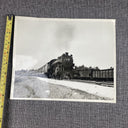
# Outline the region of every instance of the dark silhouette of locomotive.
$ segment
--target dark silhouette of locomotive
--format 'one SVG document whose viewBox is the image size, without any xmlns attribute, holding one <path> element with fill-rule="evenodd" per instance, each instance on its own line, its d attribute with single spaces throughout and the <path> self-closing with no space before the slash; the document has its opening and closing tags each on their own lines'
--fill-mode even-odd
<svg viewBox="0 0 128 128">
<path fill-rule="evenodd" d="M 101 70 L 97 67 L 96 68 L 80 66 L 79 67 L 75 66 L 73 62 L 73 58 L 71 54 L 70 56 L 67 52 L 61 56 L 56 59 L 54 59 L 49 62 L 40 68 L 39 67 L 38 72 L 44 73 L 46 74 L 48 78 L 63 79 L 77 79 L 86 80 L 84 79 L 89 80 L 95 80 L 100 81 L 98 80 L 105 81 L 113 81 L 114 70 L 113 68 Z"/>
<path fill-rule="evenodd" d="M 48 78 L 63 79 L 69 79 L 73 78 L 73 69 L 74 65 L 73 63 L 73 59 L 72 55 L 69 55 L 66 51 L 66 53 L 56 59 L 54 59 L 49 62 L 39 69 L 38 70 L 38 71 L 43 72 L 48 76 Z"/>
</svg>

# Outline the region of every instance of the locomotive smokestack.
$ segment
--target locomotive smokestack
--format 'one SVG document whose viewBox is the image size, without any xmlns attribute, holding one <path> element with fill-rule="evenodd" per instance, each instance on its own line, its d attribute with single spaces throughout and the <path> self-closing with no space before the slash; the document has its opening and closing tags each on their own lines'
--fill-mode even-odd
<svg viewBox="0 0 128 128">
<path fill-rule="evenodd" d="M 68 56 L 68 52 L 64 53 Z"/>
</svg>

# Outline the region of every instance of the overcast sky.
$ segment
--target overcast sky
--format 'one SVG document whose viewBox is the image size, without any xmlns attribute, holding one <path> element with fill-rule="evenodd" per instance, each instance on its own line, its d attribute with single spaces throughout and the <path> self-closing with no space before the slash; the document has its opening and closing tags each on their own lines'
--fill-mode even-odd
<svg viewBox="0 0 128 128">
<path fill-rule="evenodd" d="M 115 20 L 87 19 L 79 20 L 81 19 L 56 19 L 38 18 L 16 17 L 15 20 L 14 44 L 14 53 L 13 66 L 14 66 L 16 70 L 25 69 L 37 68 L 45 64 L 51 60 L 52 59 L 56 58 L 66 52 L 68 52 L 73 55 L 74 62 L 76 66 L 84 65 L 88 67 L 90 66 L 94 67 L 98 66 L 99 68 L 103 69 L 111 67 L 114 67 L 115 37 Z"/>
</svg>

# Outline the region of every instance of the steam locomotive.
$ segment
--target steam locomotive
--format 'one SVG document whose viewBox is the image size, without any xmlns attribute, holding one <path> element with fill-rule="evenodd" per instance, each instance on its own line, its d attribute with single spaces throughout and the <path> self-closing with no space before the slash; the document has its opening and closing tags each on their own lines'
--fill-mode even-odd
<svg viewBox="0 0 128 128">
<path fill-rule="evenodd" d="M 69 55 L 66 51 L 66 53 L 56 59 L 54 59 L 49 62 L 39 69 L 37 70 L 40 72 L 44 72 L 48 77 L 48 78 L 63 79 L 69 79 L 73 78 L 73 66 L 74 68 L 73 59 L 72 55 Z"/>
<path fill-rule="evenodd" d="M 42 72 L 46 74 L 48 78 L 61 79 L 79 79 L 96 80 L 109 81 L 113 81 L 113 77 L 114 73 L 113 75 L 114 70 L 113 68 L 101 70 L 97 68 L 91 68 L 90 66 L 90 68 L 82 66 L 78 67 L 74 65 L 73 60 L 73 59 L 72 55 L 70 55 L 66 52 L 56 59 L 54 59 L 49 62 L 37 70 L 42 73 Z"/>
</svg>

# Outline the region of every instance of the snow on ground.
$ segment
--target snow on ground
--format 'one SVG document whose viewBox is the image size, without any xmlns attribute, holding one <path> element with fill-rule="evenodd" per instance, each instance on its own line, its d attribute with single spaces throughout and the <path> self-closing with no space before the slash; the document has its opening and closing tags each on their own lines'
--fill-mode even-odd
<svg viewBox="0 0 128 128">
<path fill-rule="evenodd" d="M 18 76 L 16 75 L 14 86 L 14 93 L 13 97 L 16 98 L 38 98 L 42 97 L 47 98 L 49 94 L 49 87 L 48 85 L 47 87 L 48 83 L 44 81 L 44 82 L 37 79 L 36 77 L 32 76 Z"/>
<path fill-rule="evenodd" d="M 97 85 L 92 83 L 85 83 L 72 81 L 64 80 L 57 80 L 45 78 L 38 77 L 38 79 L 43 81 L 46 82 L 53 84 L 60 85 L 62 85 L 66 87 L 70 87 L 70 88 L 79 90 L 84 91 L 91 94 L 102 97 L 112 99 L 114 99 L 114 88 L 110 87 L 106 87 Z"/>
<path fill-rule="evenodd" d="M 39 77 L 38 75 L 36 76 L 32 75 L 32 76 L 29 74 L 27 75 L 23 73 L 22 74 L 20 73 L 21 74 L 16 74 L 15 77 L 14 87 L 13 94 L 13 98 L 40 98 L 61 99 L 85 99 L 102 100 L 109 100 L 110 98 L 101 97 L 96 95 L 91 94 L 82 90 L 75 89 L 71 87 L 66 86 L 67 82 L 70 82 L 68 81 L 61 81 L 61 84 L 57 82 L 59 82 L 59 80 L 53 80 L 46 78 Z"/>
</svg>

